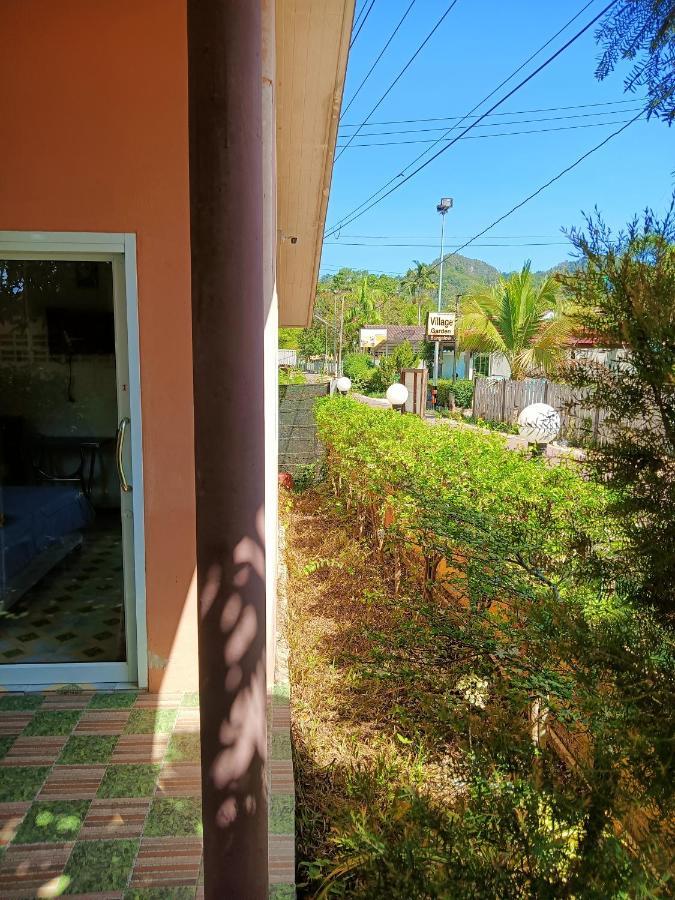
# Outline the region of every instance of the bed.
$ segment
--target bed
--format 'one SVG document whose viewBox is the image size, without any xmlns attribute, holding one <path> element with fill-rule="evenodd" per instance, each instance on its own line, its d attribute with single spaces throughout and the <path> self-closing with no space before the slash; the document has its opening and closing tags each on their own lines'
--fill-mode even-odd
<svg viewBox="0 0 675 900">
<path fill-rule="evenodd" d="M 94 511 L 80 486 L 8 486 L 0 489 L 0 513 L 2 520 L 0 527 L 0 611 L 7 611 L 33 586 L 67 555 L 82 544 L 82 530 L 94 520 Z"/>
</svg>

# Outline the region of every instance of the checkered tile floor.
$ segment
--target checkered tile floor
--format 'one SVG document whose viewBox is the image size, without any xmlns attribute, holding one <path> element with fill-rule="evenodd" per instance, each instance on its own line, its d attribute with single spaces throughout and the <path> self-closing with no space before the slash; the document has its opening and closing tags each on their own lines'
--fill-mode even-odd
<svg viewBox="0 0 675 900">
<path fill-rule="evenodd" d="M 195 694 L 161 696 L 130 693 L 84 693 L 0 696 L 0 898 L 72 896 L 126 900 L 161 898 L 193 898 L 203 896 L 199 752 L 199 709 Z"/>
<path fill-rule="evenodd" d="M 123 570 L 121 528 L 118 516 L 100 514 L 95 527 L 86 531 L 82 547 L 72 552 L 29 591 L 10 611 L 0 614 L 0 664 L 116 661 L 124 657 Z"/>
</svg>

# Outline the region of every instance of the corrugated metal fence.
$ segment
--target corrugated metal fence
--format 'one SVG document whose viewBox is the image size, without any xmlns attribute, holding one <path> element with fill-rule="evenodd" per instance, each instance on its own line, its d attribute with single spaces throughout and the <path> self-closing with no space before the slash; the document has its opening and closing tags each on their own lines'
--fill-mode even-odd
<svg viewBox="0 0 675 900">
<path fill-rule="evenodd" d="M 584 406 L 584 392 L 570 387 L 543 379 L 530 379 L 519 381 L 478 377 L 474 386 L 473 413 L 475 417 L 490 421 L 515 423 L 522 409 L 531 404 L 539 402 L 547 403 L 559 412 L 561 419 L 560 437 L 573 443 L 603 443 L 609 432 L 604 422 L 606 415 L 605 410 Z"/>
</svg>

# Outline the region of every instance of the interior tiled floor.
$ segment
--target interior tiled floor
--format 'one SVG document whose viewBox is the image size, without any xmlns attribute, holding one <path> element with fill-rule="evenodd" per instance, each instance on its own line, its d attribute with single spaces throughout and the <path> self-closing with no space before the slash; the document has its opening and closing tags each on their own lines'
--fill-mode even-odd
<svg viewBox="0 0 675 900">
<path fill-rule="evenodd" d="M 70 895 L 111 900 L 153 900 L 157 898 L 191 898 L 203 896 L 201 835 L 198 701 L 195 694 L 161 695 L 126 693 L 51 693 L 40 695 L 4 694 L 0 699 L 0 898 L 26 898 Z"/>
<path fill-rule="evenodd" d="M 106 662 L 124 659 L 123 570 L 120 520 L 118 514 L 101 514 L 92 528 L 86 531 L 82 547 L 72 552 L 34 587 L 9 611 L 0 615 L 0 664 L 79 662 Z"/>
</svg>

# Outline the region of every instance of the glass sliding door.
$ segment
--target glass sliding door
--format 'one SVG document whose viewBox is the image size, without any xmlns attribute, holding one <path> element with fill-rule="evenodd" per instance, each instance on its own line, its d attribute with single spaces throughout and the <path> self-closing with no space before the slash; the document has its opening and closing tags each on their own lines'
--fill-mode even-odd
<svg viewBox="0 0 675 900">
<path fill-rule="evenodd" d="M 130 477 L 131 462 L 126 317 L 120 269 L 112 258 L 3 258 L 0 251 L 0 685 L 127 682 L 135 680 L 135 644 L 133 556 L 133 526 Z"/>
</svg>

